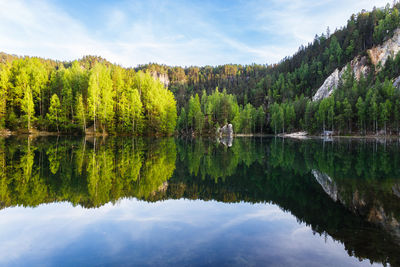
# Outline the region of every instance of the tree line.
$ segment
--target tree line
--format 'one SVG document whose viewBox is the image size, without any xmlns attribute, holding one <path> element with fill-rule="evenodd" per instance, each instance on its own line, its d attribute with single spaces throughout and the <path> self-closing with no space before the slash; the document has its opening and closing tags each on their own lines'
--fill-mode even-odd
<svg viewBox="0 0 400 267">
<path fill-rule="evenodd" d="M 330 130 L 343 134 L 399 133 L 398 102 L 398 90 L 390 84 L 400 75 L 400 58 L 396 56 L 388 59 L 384 66 L 375 66 L 368 61 L 371 70 L 367 76 L 357 80 L 349 70 L 333 96 L 318 102 L 310 101 L 317 89 L 335 69 L 341 69 L 356 56 L 366 55 L 366 51 L 390 38 L 400 26 L 399 3 L 395 2 L 391 7 L 375 8 L 369 12 L 364 10 L 351 16 L 346 26 L 331 32 L 329 28 L 321 36 L 316 35 L 313 42 L 299 48 L 298 52 L 275 65 L 245 65 L 229 64 L 220 66 L 188 67 L 173 67 L 155 64 L 141 65 L 134 69 L 126 69 L 98 57 L 88 56 L 73 62 L 60 62 L 27 57 L 22 58 L 0 53 L 0 127 L 13 130 L 34 128 L 42 130 L 73 133 L 78 132 L 92 132 L 142 135 L 147 134 L 168 134 L 177 133 L 214 134 L 217 129 L 228 123 L 233 123 L 235 133 L 276 133 L 304 130 L 314 133 Z M 164 85 L 153 78 L 164 74 Z"/>
<path fill-rule="evenodd" d="M 143 65 L 138 68 L 166 74 L 169 78 L 169 88 L 176 95 L 180 117 L 187 117 L 188 103 L 196 102 L 196 93 L 200 101 L 203 95 L 213 95 L 216 87 L 223 88 L 227 95 L 235 95 L 238 106 L 248 110 L 252 108 L 265 112 L 264 123 L 255 127 L 257 120 L 255 112 L 243 112 L 243 114 L 251 114 L 252 126 L 244 127 L 234 122 L 233 118 L 226 120 L 234 125 L 237 132 L 261 132 L 278 133 L 299 130 L 306 130 L 312 133 L 318 133 L 324 130 L 334 130 L 341 134 L 357 133 L 362 134 L 382 132 L 387 133 L 398 133 L 398 107 L 396 101 L 399 91 L 390 84 L 400 75 L 399 60 L 397 56 L 388 59 L 385 66 L 378 66 L 376 70 L 372 63 L 367 62 L 371 69 L 370 74 L 357 81 L 350 71 L 343 76 L 343 80 L 334 96 L 319 102 L 310 101 L 317 89 L 334 70 L 344 68 L 354 57 L 367 55 L 366 51 L 390 38 L 400 26 L 399 3 L 381 8 L 375 8 L 369 12 L 365 11 L 352 15 L 345 26 L 332 33 L 328 27 L 327 32 L 315 37 L 313 42 L 301 47 L 297 53 L 284 59 L 276 65 L 227 65 L 212 67 L 188 67 L 184 68 L 153 64 Z M 201 126 L 194 131 L 207 130 L 209 118 L 207 110 L 201 109 L 204 116 L 201 120 L 201 113 L 197 111 L 198 119 L 189 128 L 196 124 Z M 220 116 L 222 120 L 217 119 L 218 113 L 212 115 L 212 123 L 220 125 L 226 117 Z M 183 128 L 187 129 L 186 123 Z"/>
<path fill-rule="evenodd" d="M 266 113 L 262 107 L 256 108 L 251 104 L 249 103 L 244 106 L 238 104 L 236 96 L 232 94 L 228 94 L 225 88 L 221 93 L 217 88 L 209 96 L 204 89 L 200 98 L 198 94 L 191 96 L 186 106 L 182 107 L 178 119 L 177 126 L 177 130 L 183 133 L 194 133 L 199 135 L 204 134 L 215 134 L 219 128 L 229 123 L 233 123 L 234 131 L 238 133 L 263 133 L 266 123 Z"/>
<path fill-rule="evenodd" d="M 148 73 L 120 67 L 95 57 L 86 57 L 81 60 L 68 63 L 46 61 L 38 58 L 23 57 L 25 58 L 13 58 L 0 64 L 0 127 L 15 130 L 25 129 L 29 131 L 33 128 L 40 130 L 63 132 L 69 133 L 90 131 L 96 133 L 121 133 L 137 135 L 148 134 L 157 134 L 166 135 L 174 133 L 177 115 L 176 108 L 176 102 L 172 93 Z"/>
</svg>

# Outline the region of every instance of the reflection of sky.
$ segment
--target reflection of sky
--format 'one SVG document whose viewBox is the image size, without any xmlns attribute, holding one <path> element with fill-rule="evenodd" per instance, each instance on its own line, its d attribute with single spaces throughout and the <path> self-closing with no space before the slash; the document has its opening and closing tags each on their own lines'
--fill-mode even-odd
<svg viewBox="0 0 400 267">
<path fill-rule="evenodd" d="M 368 261 L 359 262 L 357 258 L 349 257 L 343 246 L 329 237 L 314 235 L 309 227 L 303 224 L 299 224 L 293 216 L 280 210 L 277 206 L 268 204 L 250 204 L 246 203 L 228 204 L 211 201 L 170 200 L 156 203 L 151 203 L 125 199 L 115 205 L 109 204 L 97 209 L 85 209 L 66 203 L 42 205 L 36 208 L 10 208 L 0 211 L 0 265 L 62 265 L 66 266 L 95 264 L 114 265 L 228 265 L 330 266 L 369 265 Z"/>
</svg>

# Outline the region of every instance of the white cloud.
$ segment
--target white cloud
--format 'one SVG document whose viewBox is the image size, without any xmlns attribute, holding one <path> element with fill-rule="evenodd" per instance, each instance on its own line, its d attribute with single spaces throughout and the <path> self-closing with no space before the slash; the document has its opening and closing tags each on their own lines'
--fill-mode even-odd
<svg viewBox="0 0 400 267">
<path fill-rule="evenodd" d="M 297 51 L 298 47 L 312 41 L 315 34 L 323 32 L 329 25 L 331 30 L 344 25 L 351 14 L 359 11 L 363 8 L 370 9 L 374 6 L 385 6 L 386 0 L 333 1 L 289 0 L 280 1 L 276 0 L 244 2 L 242 7 L 222 8 L 217 15 L 211 14 L 216 8 L 209 3 L 185 4 L 173 1 L 158 1 L 110 4 L 99 10 L 101 19 L 96 26 L 86 24 L 77 16 L 48 1 L 0 0 L 0 50 L 11 54 L 38 56 L 61 60 L 73 60 L 89 54 L 102 56 L 111 61 L 126 66 L 134 66 L 151 62 L 173 65 L 214 65 L 228 63 L 248 64 L 253 62 L 260 63 L 275 63 Z M 228 24 L 240 19 L 244 22 L 233 25 Z M 245 31 L 257 32 L 254 37 Z"/>
<path fill-rule="evenodd" d="M 267 4 L 263 1 L 252 3 L 251 9 L 259 11 L 256 14 L 255 23 L 259 25 L 260 30 L 265 32 L 265 34 L 275 35 L 279 37 L 283 40 L 289 40 L 281 45 L 287 49 L 283 52 L 290 51 L 290 54 L 279 54 L 280 58 L 291 55 L 296 52 L 301 45 L 306 45 L 314 39 L 315 34 L 319 35 L 326 32 L 328 26 L 332 34 L 336 29 L 346 25 L 347 21 L 351 15 L 359 12 L 363 9 L 370 10 L 375 6 L 382 7 L 386 5 L 386 0 L 360 0 L 356 1 L 340 0 L 327 0 L 323 1 L 303 0 L 291 1 L 293 0 L 272 0 Z"/>
</svg>

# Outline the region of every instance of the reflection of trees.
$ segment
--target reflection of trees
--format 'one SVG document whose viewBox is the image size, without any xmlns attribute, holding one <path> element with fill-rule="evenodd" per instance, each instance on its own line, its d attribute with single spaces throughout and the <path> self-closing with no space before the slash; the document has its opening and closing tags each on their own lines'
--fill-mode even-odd
<svg viewBox="0 0 400 267">
<path fill-rule="evenodd" d="M 66 201 L 87 207 L 97 207 L 109 202 L 114 202 L 123 197 L 135 197 L 149 201 L 184 198 L 191 199 L 216 200 L 226 202 L 271 202 L 292 213 L 298 220 L 307 224 L 318 234 L 328 234 L 344 244 L 348 253 L 360 258 L 368 258 L 372 261 L 399 265 L 399 240 L 388 223 L 399 221 L 400 209 L 398 202 L 400 195 L 399 169 L 400 151 L 397 143 L 379 144 L 375 142 L 343 140 L 326 143 L 317 140 L 299 141 L 278 138 L 274 139 L 240 138 L 234 140 L 231 148 L 207 139 L 192 140 L 109 138 L 102 140 L 85 140 L 69 138 L 38 140 L 32 141 L 28 139 L 18 140 L 10 138 L 0 141 L 0 203 L 2 207 L 18 205 L 30 206 L 57 201 Z"/>
<path fill-rule="evenodd" d="M 75 205 L 79 204 L 88 207 L 97 207 L 111 201 L 115 201 L 122 197 L 146 197 L 158 190 L 161 185 L 171 177 L 175 169 L 176 147 L 173 139 L 150 140 L 119 138 L 111 138 L 104 142 L 97 140 L 89 141 L 64 138 L 43 142 L 35 141 L 33 146 L 31 140 L 17 140 L 11 139 L 1 140 L 0 147 L 0 202 L 3 207 L 16 205 L 31 206 L 56 201 L 69 201 Z"/>
<path fill-rule="evenodd" d="M 212 199 L 227 202 L 271 202 L 292 213 L 301 221 L 311 226 L 316 233 L 329 235 L 343 243 L 349 254 L 361 258 L 368 258 L 372 261 L 396 265 L 400 263 L 398 252 L 400 249 L 398 236 L 390 231 L 383 231 L 375 226 L 383 224 L 370 219 L 373 213 L 376 219 L 383 215 L 390 221 L 400 215 L 398 197 L 393 193 L 398 187 L 400 174 L 397 168 L 400 154 L 394 143 L 390 146 L 378 145 L 374 142 L 358 142 L 346 140 L 327 144 L 317 141 L 299 141 L 279 139 L 264 140 L 264 145 L 254 139 L 235 139 L 232 150 L 208 144 L 204 141 L 189 145 L 188 150 L 199 151 L 196 156 L 199 173 L 193 172 L 190 165 L 184 164 L 189 156 L 183 156 L 185 144 L 177 144 L 181 160 L 177 164 L 177 173 L 170 180 L 167 192 L 159 192 L 147 200 L 154 201 L 161 199 L 178 198 L 199 199 L 208 200 Z M 338 190 L 339 202 L 334 201 L 324 190 L 310 171 L 318 170 L 329 175 Z M 232 175 L 228 168 L 225 176 L 218 176 L 220 164 L 214 164 L 217 171 L 209 169 L 207 158 L 210 153 L 214 156 L 214 162 L 224 161 L 232 163 L 224 166 L 234 166 Z M 357 163 L 359 170 L 351 168 Z M 223 177 L 222 181 L 215 178 Z"/>
<path fill-rule="evenodd" d="M 263 158 L 264 156 L 264 147 L 257 146 L 254 139 L 238 139 L 233 141 L 232 147 L 228 147 L 222 144 L 209 139 L 203 140 L 181 140 L 177 140 L 180 162 L 177 164 L 183 164 L 191 175 L 200 176 L 204 179 L 207 176 L 211 177 L 216 183 L 220 179 L 225 180 L 226 177 L 234 175 L 238 171 L 244 171 L 244 168 L 238 168 L 238 166 L 244 165 L 248 167 L 254 162 Z"/>
<path fill-rule="evenodd" d="M 139 178 L 136 182 L 136 186 L 134 188 L 134 196 L 141 198 L 143 197 L 146 198 L 152 193 L 158 190 L 158 188 L 162 186 L 164 182 L 168 180 L 172 175 L 175 169 L 176 149 L 175 143 L 173 139 L 161 139 L 151 143 L 147 144 L 147 153 L 145 153 L 143 165 L 141 170 Z"/>
</svg>

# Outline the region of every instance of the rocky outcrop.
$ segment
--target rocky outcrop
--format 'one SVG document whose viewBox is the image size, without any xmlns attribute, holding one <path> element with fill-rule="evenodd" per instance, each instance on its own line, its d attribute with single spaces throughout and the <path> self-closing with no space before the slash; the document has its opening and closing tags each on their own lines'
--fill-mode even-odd
<svg viewBox="0 0 400 267">
<path fill-rule="evenodd" d="M 163 84 L 164 84 L 165 87 L 168 88 L 170 81 L 168 75 L 169 74 L 164 73 L 152 72 L 151 74 L 153 78 L 158 80 Z"/>
<path fill-rule="evenodd" d="M 297 132 L 285 134 L 279 135 L 281 136 L 290 138 L 299 139 L 308 139 L 308 133 L 304 131 L 300 132 Z"/>
<path fill-rule="evenodd" d="M 376 67 L 380 62 L 381 66 L 385 66 L 386 60 L 390 57 L 394 57 L 400 50 L 400 29 L 396 29 L 394 33 L 393 37 L 386 41 L 381 45 L 372 48 L 367 51 L 368 54 L 371 60 L 371 63 L 375 65 Z"/>
<path fill-rule="evenodd" d="M 313 101 L 317 101 L 321 100 L 330 96 L 339 85 L 342 79 L 342 77 L 349 65 L 355 77 L 358 81 L 362 76 L 366 77 L 370 69 L 367 64 L 367 59 L 364 55 L 364 57 L 355 57 L 349 64 L 342 68 L 342 70 L 337 69 L 324 81 L 323 85 L 319 88 L 315 94 L 312 99 Z"/>
<path fill-rule="evenodd" d="M 315 94 L 312 99 L 314 101 L 318 101 L 323 99 L 329 97 L 338 86 L 341 75 L 339 75 L 340 73 L 338 69 L 336 69 L 324 82 L 322 86 L 319 88 Z"/>
<path fill-rule="evenodd" d="M 357 56 L 359 57 L 355 57 L 350 63 L 350 66 L 353 72 L 355 78 L 358 80 L 362 77 L 366 77 L 368 74 L 370 70 L 370 68 L 368 65 L 368 60 L 366 56 L 360 57 L 362 56 Z M 346 67 L 344 68 L 347 68 L 347 64 Z"/>
<path fill-rule="evenodd" d="M 226 124 L 228 125 L 224 125 L 222 128 L 218 129 L 218 132 L 220 136 L 225 136 L 232 137 L 233 135 L 233 128 L 232 124 Z"/>
<path fill-rule="evenodd" d="M 396 78 L 393 84 L 396 88 L 400 88 L 400 76 Z"/>
<path fill-rule="evenodd" d="M 371 62 L 376 68 L 377 72 L 381 69 L 377 66 L 384 66 L 386 62 L 389 57 L 394 57 L 400 50 L 400 29 L 396 29 L 394 33 L 393 37 L 387 40 L 381 45 L 372 48 L 366 51 Z M 340 72 L 338 68 L 326 79 L 321 87 L 317 91 L 313 97 L 313 101 L 318 101 L 330 96 L 338 86 L 341 80 L 343 73 L 347 68 L 347 64 Z M 351 61 L 350 65 L 356 79 L 359 80 L 362 75 L 365 77 L 370 70 L 367 57 L 362 57 L 358 56 Z M 395 80 L 394 84 L 398 89 L 400 86 L 400 76 Z"/>
</svg>

